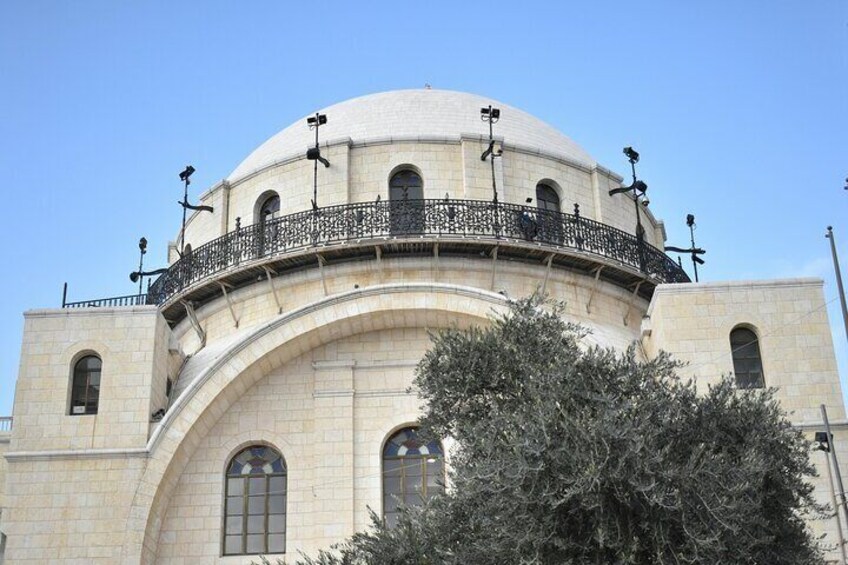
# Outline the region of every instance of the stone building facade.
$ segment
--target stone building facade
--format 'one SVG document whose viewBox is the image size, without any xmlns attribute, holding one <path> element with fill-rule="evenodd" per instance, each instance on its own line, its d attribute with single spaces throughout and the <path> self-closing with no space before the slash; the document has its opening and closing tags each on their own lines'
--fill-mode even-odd
<svg viewBox="0 0 848 565">
<path fill-rule="evenodd" d="M 622 350 L 635 342 L 646 359 L 665 349 L 690 364 L 682 370 L 703 386 L 727 373 L 744 371 L 746 386 L 774 386 L 796 425 L 811 434 L 821 429 L 820 404 L 826 404 L 840 450 L 848 438 L 844 410 L 820 279 L 694 283 L 661 250 L 665 240 L 663 224 L 630 193 L 608 194 L 624 181 L 547 123 L 500 103 L 491 155 L 488 126 L 479 112 L 493 102 L 475 95 L 426 89 L 383 93 L 346 101 L 320 111 L 329 119 L 320 128 L 320 154 L 331 166 L 317 165 L 317 208 L 313 208 L 314 161 L 305 157 L 315 135 L 302 120 L 271 138 L 200 199 L 215 211 L 195 213 L 169 250 L 170 268 L 140 297 L 96 300 L 26 313 L 12 425 L 0 431 L 0 522 L 5 563 L 242 564 L 262 554 L 283 555 L 317 551 L 368 525 L 367 507 L 389 516 L 394 494 L 409 500 L 437 490 L 449 444 L 421 445 L 413 435 L 421 404 L 410 387 L 415 366 L 429 345 L 428 331 L 487 323 L 492 313 L 506 310 L 508 300 L 541 289 L 566 303 L 566 316 L 592 329 L 589 341 Z M 810 526 L 835 540 L 835 523 L 821 519 Z M 825 472 L 816 484 L 821 500 L 830 501 Z M 738 347 L 730 343 L 740 335 L 755 337 Z"/>
</svg>

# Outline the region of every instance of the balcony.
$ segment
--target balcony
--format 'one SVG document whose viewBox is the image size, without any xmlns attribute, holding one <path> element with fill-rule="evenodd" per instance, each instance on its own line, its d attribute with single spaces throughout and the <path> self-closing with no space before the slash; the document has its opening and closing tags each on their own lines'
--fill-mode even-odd
<svg viewBox="0 0 848 565">
<path fill-rule="evenodd" d="M 443 199 L 430 200 L 381 201 L 333 206 L 295 213 L 244 227 L 237 225 L 235 230 L 194 249 L 176 262 L 151 285 L 146 295 L 70 303 L 66 307 L 111 305 L 124 300 L 129 305 L 142 303 L 159 305 L 168 319 L 174 323 L 186 315 L 180 301 L 189 300 L 198 306 L 221 295 L 221 283 L 232 289 L 254 283 L 259 278 L 321 264 L 383 256 L 425 255 L 490 257 L 551 265 L 579 271 L 616 284 L 649 298 L 657 284 L 691 281 L 680 266 L 658 249 L 619 229 L 573 214 L 546 211 L 528 206 L 480 201 Z"/>
</svg>

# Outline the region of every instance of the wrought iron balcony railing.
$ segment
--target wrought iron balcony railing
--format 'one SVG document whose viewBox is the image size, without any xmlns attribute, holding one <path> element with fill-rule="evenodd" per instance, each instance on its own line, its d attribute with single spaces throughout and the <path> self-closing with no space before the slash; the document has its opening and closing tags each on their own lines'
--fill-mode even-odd
<svg viewBox="0 0 848 565">
<path fill-rule="evenodd" d="M 480 201 L 444 199 L 365 202 L 327 207 L 287 215 L 237 229 L 194 249 L 176 262 L 149 287 L 146 304 L 163 304 L 195 283 L 257 260 L 313 247 L 381 239 L 438 238 L 467 238 L 532 242 L 600 257 L 629 267 L 656 283 L 689 282 L 689 278 L 680 266 L 658 249 L 619 229 L 573 214 L 542 210 L 527 206 Z"/>
</svg>

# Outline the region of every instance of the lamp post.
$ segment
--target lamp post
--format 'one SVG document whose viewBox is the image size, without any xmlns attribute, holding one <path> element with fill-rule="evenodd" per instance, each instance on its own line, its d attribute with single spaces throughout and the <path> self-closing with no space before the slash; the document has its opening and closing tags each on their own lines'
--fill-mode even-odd
<svg viewBox="0 0 848 565">
<path fill-rule="evenodd" d="M 836 276 L 837 285 L 841 303 L 843 320 L 845 327 L 846 335 L 846 339 L 848 339 L 848 307 L 846 307 L 846 301 L 838 258 L 836 250 L 835 241 L 832 229 L 832 226 L 828 226 L 825 237 L 829 239 Z M 848 185 L 846 185 L 846 189 L 848 189 Z"/>
<path fill-rule="evenodd" d="M 835 447 L 832 440 L 833 438 L 827 414 L 826 406 L 823 403 L 820 408 L 825 428 L 825 432 L 816 432 L 815 437 L 819 449 L 829 454 L 832 463 L 833 473 L 831 473 L 831 467 L 829 462 L 828 467 L 828 471 L 831 484 L 831 492 L 834 503 L 838 530 L 839 543 L 842 554 L 843 564 L 848 563 L 839 513 L 840 505 L 846 513 L 846 517 L 848 517 L 848 500 L 845 493 L 841 474 L 839 468 Z M 841 504 L 837 503 L 833 487 L 832 474 L 836 474 L 836 480 L 838 488 L 838 493 L 841 500 Z"/>
<path fill-rule="evenodd" d="M 489 129 L 489 143 L 488 148 L 481 154 L 481 160 L 484 161 L 491 156 L 491 168 L 493 197 L 493 201 L 497 206 L 498 200 L 498 195 L 496 185 L 496 180 L 494 158 L 502 156 L 503 152 L 502 148 L 494 152 L 493 124 L 498 122 L 500 117 L 500 109 L 490 106 L 481 108 L 481 120 L 488 123 Z"/>
<path fill-rule="evenodd" d="M 147 241 L 145 237 L 141 237 L 139 241 L 138 245 L 140 252 L 139 266 L 138 271 L 139 273 L 143 272 L 143 259 L 146 252 L 147 245 Z M 139 290 L 138 294 L 141 295 L 143 291 L 143 284 L 142 277 L 139 277 Z"/>
<path fill-rule="evenodd" d="M 309 129 L 315 131 L 315 144 L 313 148 L 309 148 L 306 155 L 307 159 L 314 161 L 313 177 L 313 193 L 312 206 L 313 210 L 317 210 L 317 182 L 318 162 L 320 161 L 326 168 L 330 167 L 330 163 L 327 159 L 322 157 L 320 153 L 319 140 L 319 127 L 327 123 L 327 116 L 324 114 L 316 113 L 315 116 L 307 118 L 307 122 Z"/>
<path fill-rule="evenodd" d="M 665 246 L 664 251 L 672 251 L 680 253 L 689 253 L 691 256 L 693 264 L 695 278 L 695 282 L 699 282 L 698 275 L 698 265 L 706 263 L 698 255 L 706 253 L 704 249 L 695 247 L 694 237 L 695 219 L 693 214 L 687 214 L 686 222 L 688 227 L 690 228 L 690 237 L 691 247 L 687 249 L 671 246 Z M 678 264 L 680 262 L 678 256 Z"/>
<path fill-rule="evenodd" d="M 190 177 L 195 172 L 195 168 L 188 164 L 185 169 L 179 173 L 179 178 L 184 184 L 184 195 L 183 200 L 178 202 L 183 209 L 181 236 L 180 237 L 180 248 L 179 253 L 182 258 L 184 253 L 185 243 L 185 229 L 188 210 L 204 211 L 213 213 L 215 209 L 211 206 L 201 205 L 191 205 L 188 201 L 188 187 L 190 183 Z"/>
<path fill-rule="evenodd" d="M 632 192 L 636 214 L 636 232 L 638 255 L 640 270 L 645 271 L 644 246 L 644 229 L 641 223 L 640 204 L 646 206 L 650 203 L 645 196 L 648 187 L 646 183 L 636 178 L 635 165 L 639 160 L 640 156 L 631 146 L 623 148 L 623 152 L 627 157 L 631 165 L 632 177 L 632 185 L 609 190 L 609 196 L 621 193 Z M 640 197 L 645 197 L 645 200 L 640 202 Z"/>
</svg>

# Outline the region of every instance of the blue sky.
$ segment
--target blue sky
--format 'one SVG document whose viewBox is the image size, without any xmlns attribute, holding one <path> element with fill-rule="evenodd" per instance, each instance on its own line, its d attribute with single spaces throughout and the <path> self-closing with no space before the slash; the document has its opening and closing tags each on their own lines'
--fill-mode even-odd
<svg viewBox="0 0 848 565">
<path fill-rule="evenodd" d="M 848 268 L 848 192 L 842 189 L 848 170 L 848 5 L 842 0 L 749 2 L 428 2 L 61 2 L 5 0 L 0 6 L 0 186 L 5 214 L 0 239 L 4 265 L 0 287 L 0 414 L 10 414 L 25 309 L 60 306 L 62 283 L 68 281 L 70 300 L 134 293 L 127 274 L 137 266 L 137 241 L 143 234 L 150 242 L 147 266 L 164 265 L 167 241 L 175 237 L 180 221 L 178 172 L 189 162 L 196 167 L 192 197 L 227 175 L 261 142 L 304 115 L 329 104 L 372 92 L 424 86 L 473 92 L 522 108 L 559 128 L 610 169 L 627 173 L 621 147 L 632 144 L 643 156 L 638 169 L 649 185 L 653 212 L 666 221 L 670 245 L 687 245 L 686 213 L 697 215 L 697 242 L 708 250 L 702 280 L 730 280 L 804 276 L 822 276 L 844 382 L 848 376 L 848 355 L 825 232 L 833 224 L 844 268 Z"/>
</svg>

